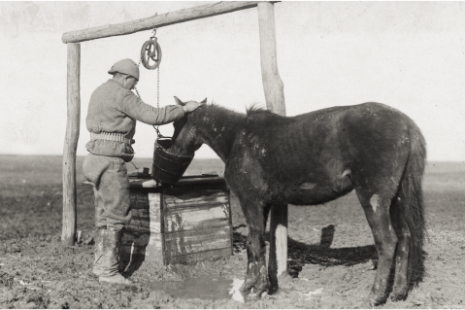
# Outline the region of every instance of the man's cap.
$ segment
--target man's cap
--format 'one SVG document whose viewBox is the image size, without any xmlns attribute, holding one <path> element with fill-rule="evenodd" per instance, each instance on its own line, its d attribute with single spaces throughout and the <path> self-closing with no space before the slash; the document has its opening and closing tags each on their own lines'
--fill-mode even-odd
<svg viewBox="0 0 465 310">
<path fill-rule="evenodd" d="M 139 80 L 139 73 L 140 75 L 139 67 L 134 61 L 128 58 L 121 60 L 117 62 L 112 66 L 108 72 L 108 73 L 113 75 L 118 72 L 124 74 L 126 74 L 132 76 L 138 80 Z"/>
</svg>

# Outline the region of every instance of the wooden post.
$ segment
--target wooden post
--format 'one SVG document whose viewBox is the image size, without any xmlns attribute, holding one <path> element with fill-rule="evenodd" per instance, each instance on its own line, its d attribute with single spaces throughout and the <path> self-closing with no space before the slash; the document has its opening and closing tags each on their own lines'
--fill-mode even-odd
<svg viewBox="0 0 465 310">
<path fill-rule="evenodd" d="M 267 2 L 260 2 L 257 7 L 258 11 L 259 23 L 260 49 L 261 64 L 262 78 L 266 101 L 268 109 L 275 113 L 282 115 L 286 115 L 285 106 L 285 101 L 284 96 L 283 83 L 279 75 L 277 63 L 277 54 L 274 9 L 274 4 Z"/>
<path fill-rule="evenodd" d="M 279 75 L 277 63 L 277 56 L 274 5 L 269 2 L 260 2 L 257 7 L 259 22 L 260 50 L 262 78 L 267 108 L 273 112 L 282 115 L 286 115 L 283 83 Z M 287 270 L 287 261 L 288 253 L 287 238 L 288 216 L 288 205 L 273 204 L 271 208 L 270 232 L 271 238 L 270 242 L 269 275 L 272 292 L 278 289 L 278 276 L 281 281 L 289 277 Z"/>
<path fill-rule="evenodd" d="M 63 245 L 73 245 L 75 240 L 76 226 L 77 222 L 76 213 L 76 154 L 79 137 L 80 123 L 80 52 L 81 54 L 80 44 L 69 43 L 67 46 L 68 53 L 67 54 L 67 123 L 63 154 L 63 215 L 62 240 Z"/>
</svg>

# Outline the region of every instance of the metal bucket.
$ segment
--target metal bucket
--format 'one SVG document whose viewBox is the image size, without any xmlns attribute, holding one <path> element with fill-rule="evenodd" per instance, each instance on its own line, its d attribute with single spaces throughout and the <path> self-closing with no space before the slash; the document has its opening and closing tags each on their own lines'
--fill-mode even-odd
<svg viewBox="0 0 465 310">
<path fill-rule="evenodd" d="M 193 159 L 194 155 L 190 156 L 176 155 L 169 153 L 168 150 L 171 146 L 172 142 L 172 138 L 160 138 L 155 141 L 154 147 L 154 155 L 152 169 L 152 177 L 163 184 L 174 185 L 182 176 Z"/>
</svg>

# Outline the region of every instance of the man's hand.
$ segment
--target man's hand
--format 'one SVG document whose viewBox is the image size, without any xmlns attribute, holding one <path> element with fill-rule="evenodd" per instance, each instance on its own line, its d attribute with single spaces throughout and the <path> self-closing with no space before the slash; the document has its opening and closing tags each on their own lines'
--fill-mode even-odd
<svg viewBox="0 0 465 310">
<path fill-rule="evenodd" d="M 201 104 L 195 101 L 190 101 L 186 103 L 185 104 L 183 107 L 184 112 L 187 113 L 191 112 L 198 108 Z"/>
</svg>

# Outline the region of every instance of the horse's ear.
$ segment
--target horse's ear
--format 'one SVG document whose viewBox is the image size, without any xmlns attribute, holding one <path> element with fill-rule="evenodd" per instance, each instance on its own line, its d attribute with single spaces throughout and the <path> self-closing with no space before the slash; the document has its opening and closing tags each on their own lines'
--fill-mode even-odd
<svg viewBox="0 0 465 310">
<path fill-rule="evenodd" d="M 182 102 L 178 97 L 174 96 L 175 101 L 177 105 L 185 106 L 184 105 L 186 104 Z"/>
<path fill-rule="evenodd" d="M 207 98 L 206 98 L 200 102 L 203 104 L 206 104 L 207 102 Z"/>
</svg>

